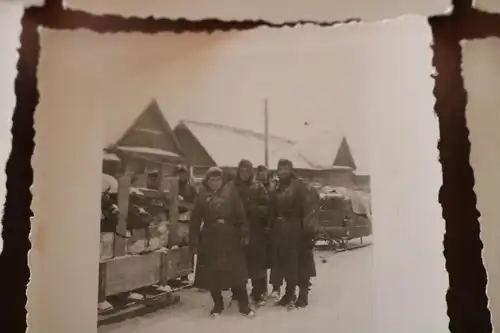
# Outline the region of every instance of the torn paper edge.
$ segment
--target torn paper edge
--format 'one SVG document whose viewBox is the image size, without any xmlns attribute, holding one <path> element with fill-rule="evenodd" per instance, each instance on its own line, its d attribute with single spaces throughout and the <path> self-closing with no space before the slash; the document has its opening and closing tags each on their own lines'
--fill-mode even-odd
<svg viewBox="0 0 500 333">
<path fill-rule="evenodd" d="M 255 21 L 264 22 L 271 24 L 285 25 L 295 23 L 310 23 L 326 25 L 333 25 L 342 22 L 354 20 L 361 21 L 368 23 L 375 23 L 379 21 L 395 19 L 402 16 L 409 15 L 427 16 L 448 15 L 452 13 L 454 7 L 451 0 L 448 1 L 448 6 L 444 8 L 423 9 L 415 8 L 409 10 L 403 10 L 383 16 L 378 16 L 365 14 L 359 15 L 354 12 L 351 13 L 347 12 L 339 17 L 330 19 L 324 18 L 316 18 L 309 15 L 276 19 L 263 14 L 255 15 L 234 15 L 236 16 L 224 15 L 220 16 L 212 13 L 202 15 L 198 13 L 194 14 L 186 13 L 175 13 L 167 15 L 144 12 L 124 13 L 116 10 L 96 9 L 87 8 L 87 6 L 78 4 L 74 5 L 68 4 L 69 0 L 63 0 L 63 8 L 67 10 L 75 10 L 82 11 L 92 16 L 115 15 L 130 19 L 159 19 L 182 20 L 194 21 L 209 20 L 237 22 L 246 21 Z M 433 7 L 438 7 L 438 5 L 433 5 Z M 299 12 L 304 10 L 296 10 Z"/>
<path fill-rule="evenodd" d="M 356 29 L 362 29 L 366 25 L 378 28 L 387 24 L 405 20 L 409 18 L 419 19 L 426 18 L 423 15 L 410 13 L 401 15 L 394 18 L 387 18 L 374 21 L 364 21 L 356 19 L 350 19 L 343 21 L 336 21 L 331 23 L 321 24 L 309 21 L 298 21 L 298 22 L 277 27 L 269 24 L 264 24 L 249 28 L 230 28 L 226 30 L 209 28 L 202 30 L 187 30 L 182 31 L 166 30 L 158 30 L 150 32 L 140 28 L 132 28 L 125 30 L 110 28 L 104 28 L 95 29 L 90 26 L 84 26 L 75 28 L 65 29 L 47 27 L 39 26 L 38 31 L 39 36 L 44 31 L 50 32 L 67 31 L 85 31 L 96 34 L 101 34 L 131 35 L 136 34 L 149 38 L 164 34 L 181 35 L 185 35 L 189 34 L 194 35 L 206 34 L 214 36 L 226 36 L 231 33 L 236 34 L 257 34 L 266 31 L 277 34 L 286 32 L 297 29 L 315 29 L 320 33 L 329 34 L 331 29 L 335 29 L 338 34 L 338 30 L 349 29 L 349 33 L 356 33 Z M 312 45 L 319 45 L 313 41 Z M 124 19 L 132 19 L 130 16 Z"/>
<path fill-rule="evenodd" d="M 161 30 L 150 32 L 136 28 L 132 28 L 128 30 L 114 30 L 113 28 L 103 29 L 94 29 L 90 27 L 80 27 L 73 29 L 60 29 L 40 26 L 38 29 L 39 34 L 44 31 L 57 33 L 59 31 L 84 31 L 98 35 L 140 35 L 146 38 L 153 38 L 159 35 L 198 35 L 205 34 L 213 36 L 227 36 L 230 34 L 235 34 L 256 35 L 265 31 L 276 34 L 285 33 L 297 29 L 314 29 L 321 33 L 330 34 L 332 29 L 336 29 L 336 34 L 338 29 L 351 29 L 354 34 L 356 27 L 360 28 L 366 24 L 374 26 L 382 25 L 388 22 L 398 20 L 408 16 L 414 16 L 419 17 L 419 15 L 408 14 L 397 18 L 371 22 L 360 21 L 356 20 L 340 21 L 324 26 L 311 22 L 302 22 L 291 25 L 286 25 L 278 27 L 267 25 L 260 25 L 253 28 L 232 28 L 225 30 L 206 29 L 198 31 L 187 30 L 183 31 Z M 318 45 L 318 43 L 312 41 L 311 45 Z"/>
<path fill-rule="evenodd" d="M 0 157 L 3 167 L 1 172 L 3 178 L 0 202 L 2 202 L 2 216 L 3 218 L 6 202 L 7 186 L 6 182 L 7 178 L 6 169 L 6 165 L 11 153 L 12 147 L 12 118 L 16 104 L 15 81 L 18 74 L 17 65 L 19 58 L 19 49 L 21 44 L 20 39 L 22 29 L 21 20 L 24 10 L 22 6 L 14 4 L 0 4 L 0 7 L 8 6 L 9 10 L 0 12 L 0 17 L 5 16 L 11 16 L 8 18 L 0 19 L 0 21 L 7 22 L 12 22 L 5 31 L 1 34 L 3 47 L 0 56 L 2 59 L 1 63 L 2 69 L 0 70 L 1 76 L 5 83 L 2 101 L 3 104 L 2 109 L 4 118 L 1 123 L 5 125 L 1 132 L 5 134 L 4 140 L 10 142 L 8 149 L 1 152 Z M 0 221 L 0 255 L 3 250 L 3 237 L 1 234 L 3 227 Z"/>
</svg>

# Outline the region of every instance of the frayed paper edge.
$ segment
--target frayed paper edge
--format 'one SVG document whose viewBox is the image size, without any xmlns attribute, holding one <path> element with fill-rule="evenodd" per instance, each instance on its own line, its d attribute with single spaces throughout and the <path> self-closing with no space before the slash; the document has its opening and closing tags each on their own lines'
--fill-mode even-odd
<svg viewBox="0 0 500 333">
<path fill-rule="evenodd" d="M 93 34 L 97 36 L 110 34 L 115 35 L 123 35 L 130 36 L 135 34 L 144 36 L 144 38 L 155 37 L 159 34 L 186 35 L 188 34 L 195 35 L 204 34 L 223 37 L 232 34 L 254 34 L 266 32 L 276 34 L 289 33 L 296 30 L 314 29 L 319 33 L 330 34 L 332 29 L 339 33 L 346 30 L 351 34 L 357 30 L 354 29 L 364 29 L 367 25 L 378 28 L 390 24 L 395 24 L 397 22 L 407 21 L 410 17 L 413 20 L 422 20 L 423 16 L 419 14 L 405 14 L 395 18 L 391 18 L 372 21 L 362 21 L 358 19 L 352 19 L 319 24 L 320 23 L 308 22 L 304 21 L 281 25 L 275 25 L 265 22 L 258 23 L 253 27 L 230 27 L 235 23 L 237 24 L 245 22 L 219 22 L 224 25 L 228 25 L 228 29 L 223 28 L 217 29 L 208 28 L 200 29 L 194 26 L 195 22 L 192 22 L 193 27 L 185 26 L 182 31 L 175 30 L 168 27 L 159 27 L 151 30 L 146 24 L 141 24 L 144 19 L 136 18 L 125 18 L 118 16 L 102 16 L 102 19 L 109 17 L 108 26 L 104 28 L 93 24 L 85 24 L 79 23 L 78 26 L 65 27 L 39 26 L 37 30 L 39 35 L 48 32 L 54 33 L 72 31 Z M 138 20 L 138 24 L 131 24 L 131 27 L 123 28 L 123 21 Z M 168 19 L 160 19 L 168 24 L 174 22 Z M 313 40 L 312 44 L 317 45 Z M 116 18 L 115 22 L 111 21 Z"/>
<path fill-rule="evenodd" d="M 8 66 L 11 68 L 16 68 L 16 73 L 10 80 L 8 87 L 10 90 L 8 96 L 11 103 L 5 106 L 4 112 L 6 112 L 5 118 L 9 119 L 7 122 L 9 128 L 7 132 L 10 144 L 9 145 L 9 149 L 0 157 L 4 166 L 2 171 L 5 181 L 2 185 L 5 196 L 0 200 L 3 200 L 2 207 L 2 220 L 5 213 L 7 186 L 6 179 L 7 181 L 6 165 L 12 151 L 12 119 L 17 102 L 17 97 L 15 93 L 15 84 L 16 78 L 19 74 L 17 70 L 17 64 L 19 60 L 19 50 L 21 46 L 20 38 L 22 29 L 21 20 L 23 12 L 23 7 L 12 5 L 14 4 L 7 4 L 12 6 L 12 11 L 7 12 L 9 15 L 14 14 L 20 16 L 15 27 L 10 26 L 11 31 L 17 30 L 16 44 L 10 45 L 4 49 L 3 55 L 7 56 L 15 52 L 15 56 L 12 58 L 12 62 L 7 63 L 3 66 Z M 3 229 L 3 223 L 0 223 L 0 255 L 3 251 L 3 237 L 2 233 Z M 6 67 L 1 72 L 5 74 L 9 71 Z M 5 38 L 7 42 L 10 38 Z M 14 47 L 13 51 L 10 47 Z M 11 34 L 8 32 L 4 34 Z"/>
<path fill-rule="evenodd" d="M 297 15 L 296 17 L 274 18 L 264 13 L 249 15 L 248 16 L 240 13 L 225 15 L 198 13 L 198 10 L 194 13 L 184 10 L 178 11 L 181 13 L 165 14 L 155 14 L 158 10 L 151 12 L 144 12 L 144 10 L 132 10 L 132 12 L 121 12 L 116 10 L 103 8 L 92 9 L 82 4 L 77 4 L 71 5 L 69 0 L 62 0 L 62 5 L 65 10 L 70 11 L 82 11 L 94 16 L 115 15 L 130 19 L 163 19 L 193 21 L 202 21 L 261 22 L 265 21 L 273 25 L 289 25 L 297 22 L 324 25 L 329 25 L 335 22 L 354 19 L 368 23 L 373 23 L 384 20 L 391 20 L 409 14 L 424 16 L 449 15 L 453 10 L 452 0 L 447 1 L 449 6 L 442 8 L 442 4 L 436 4 L 431 6 L 434 8 L 411 8 L 408 10 L 403 10 L 385 15 L 377 15 L 365 13 L 361 15 L 357 12 L 347 12 L 339 17 L 332 17 L 332 19 L 322 18 L 317 18 L 316 15 Z M 298 12 L 304 12 L 304 10 L 295 9 Z M 336 8 L 332 8 L 333 13 Z"/>
</svg>

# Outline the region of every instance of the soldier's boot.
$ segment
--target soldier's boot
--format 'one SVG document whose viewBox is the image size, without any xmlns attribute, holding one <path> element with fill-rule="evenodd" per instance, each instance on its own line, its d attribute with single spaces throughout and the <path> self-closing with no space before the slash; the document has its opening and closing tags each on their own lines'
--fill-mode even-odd
<svg viewBox="0 0 500 333">
<path fill-rule="evenodd" d="M 307 307 L 308 303 L 308 296 L 311 284 L 309 279 L 304 279 L 299 285 L 299 296 L 296 302 L 295 301 L 295 306 L 298 308 L 303 308 Z"/>
<path fill-rule="evenodd" d="M 306 287 L 304 291 L 302 287 L 299 292 L 299 295 L 297 301 L 295 302 L 295 306 L 298 308 L 304 308 L 308 306 L 308 295 L 309 291 Z"/>
<path fill-rule="evenodd" d="M 214 302 L 214 305 L 210 313 L 211 316 L 214 317 L 219 315 L 223 313 L 224 308 L 224 304 L 222 295 L 221 291 L 211 291 L 211 295 Z"/>
<path fill-rule="evenodd" d="M 295 302 L 296 298 L 295 292 L 296 288 L 295 286 L 291 286 L 287 285 L 286 288 L 285 294 L 283 296 L 277 303 L 278 306 L 285 306 L 283 307 L 289 306 Z"/>
<path fill-rule="evenodd" d="M 253 303 L 254 301 L 255 306 L 260 307 L 265 305 L 265 299 L 264 295 L 266 294 L 267 290 L 267 280 L 264 278 L 259 278 L 261 279 L 256 279 L 252 280 L 252 291 L 251 296 Z"/>
<path fill-rule="evenodd" d="M 233 289 L 233 297 L 238 301 L 239 311 L 241 314 L 249 318 L 253 318 L 256 314 L 254 310 L 250 307 L 248 294 L 247 293 L 245 286 L 234 288 Z"/>
</svg>

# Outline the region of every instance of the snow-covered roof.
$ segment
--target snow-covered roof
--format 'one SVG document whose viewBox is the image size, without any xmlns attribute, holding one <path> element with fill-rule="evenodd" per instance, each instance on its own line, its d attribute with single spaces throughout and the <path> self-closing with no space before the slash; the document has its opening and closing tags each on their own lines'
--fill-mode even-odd
<svg viewBox="0 0 500 333">
<path fill-rule="evenodd" d="M 103 154 L 103 160 L 110 161 L 120 161 L 120 159 L 115 154 L 104 151 Z"/>
<path fill-rule="evenodd" d="M 352 171 L 352 168 L 347 166 L 337 166 L 333 165 L 335 166 L 325 167 L 316 167 L 312 168 L 313 170 L 318 171 L 336 171 L 334 170 L 340 171 L 338 170 Z M 311 162 L 307 161 L 311 164 L 312 166 Z M 299 169 L 301 168 L 297 168 L 295 169 Z M 310 167 L 309 169 L 311 169 Z"/>
<path fill-rule="evenodd" d="M 182 121 L 181 123 L 185 125 L 198 140 L 218 166 L 227 167 L 233 167 L 237 165 L 240 160 L 244 158 L 250 160 L 255 166 L 265 163 L 265 135 L 254 131 L 232 127 L 224 125 L 191 121 Z M 297 148 L 295 142 L 281 137 L 269 135 L 269 164 L 272 169 L 277 165 L 279 159 L 284 158 L 291 160 L 296 168 L 311 168 L 312 166 Z"/>
<path fill-rule="evenodd" d="M 329 132 L 328 134 L 320 135 L 313 138 L 301 141 L 297 146 L 297 148 L 300 152 L 309 162 L 314 168 L 321 169 L 331 168 L 332 167 L 338 152 L 344 136 L 343 134 L 335 135 Z"/>
<path fill-rule="evenodd" d="M 175 153 L 168 151 L 154 148 L 144 147 L 137 147 L 119 146 L 115 147 L 119 150 L 130 152 L 131 152 L 154 155 L 164 156 L 179 157 L 179 155 Z"/>
</svg>

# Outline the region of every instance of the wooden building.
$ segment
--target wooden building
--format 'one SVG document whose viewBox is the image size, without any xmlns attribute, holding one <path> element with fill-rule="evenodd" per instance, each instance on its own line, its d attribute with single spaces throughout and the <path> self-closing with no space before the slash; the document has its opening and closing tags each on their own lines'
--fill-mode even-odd
<svg viewBox="0 0 500 333">
<path fill-rule="evenodd" d="M 355 176 L 355 188 L 364 192 L 368 193 L 372 192 L 371 191 L 370 175 L 366 174 L 356 173 Z"/>
<path fill-rule="evenodd" d="M 265 134 L 224 125 L 192 121 L 181 121 L 174 131 L 188 162 L 193 168 L 194 177 L 202 177 L 208 168 L 212 166 L 218 166 L 230 172 L 234 172 L 239 161 L 244 158 L 249 160 L 256 166 L 265 164 Z M 276 168 L 279 158 L 286 158 L 291 160 L 296 168 L 308 169 L 312 167 L 296 148 L 296 142 L 276 136 L 269 136 L 269 165 L 270 169 Z"/>
<path fill-rule="evenodd" d="M 346 137 L 344 136 L 341 141 L 336 152 L 335 158 L 332 165 L 335 166 L 344 167 L 348 167 L 352 169 L 352 170 L 356 170 L 357 168 L 351 149 L 349 145 Z"/>
<path fill-rule="evenodd" d="M 265 164 L 265 137 L 263 133 L 222 125 L 192 121 L 181 121 L 174 132 L 186 156 L 186 160 L 191 166 L 192 174 L 195 179 L 201 179 L 210 166 L 219 166 L 230 175 L 235 173 L 238 162 L 243 158 L 250 160 L 256 168 L 259 164 Z M 339 144 L 336 155 L 333 155 L 328 165 L 324 166 L 315 164 L 305 157 L 298 144 L 292 140 L 270 135 L 269 140 L 269 170 L 275 170 L 279 159 L 284 158 L 291 160 L 299 177 L 326 185 L 334 186 L 355 187 L 355 179 L 353 171 L 356 166 L 346 139 Z"/>
<path fill-rule="evenodd" d="M 341 186 L 359 189 L 369 193 L 370 178 L 369 175 L 361 174 L 357 172 L 358 167 L 346 136 L 325 135 L 325 136 L 313 140 L 309 142 L 300 143 L 300 150 L 315 170 L 313 178 L 321 180 L 321 183 L 327 183 L 333 186 Z"/>
<path fill-rule="evenodd" d="M 157 102 L 154 99 L 123 134 L 119 140 L 105 148 L 103 154 L 103 172 L 109 174 L 116 176 L 124 172 L 123 168 L 125 164 L 130 172 L 136 174 L 159 172 L 160 165 L 163 165 L 165 176 L 173 175 L 175 164 L 184 163 L 184 154 L 178 141 L 170 125 L 164 116 Z"/>
</svg>

